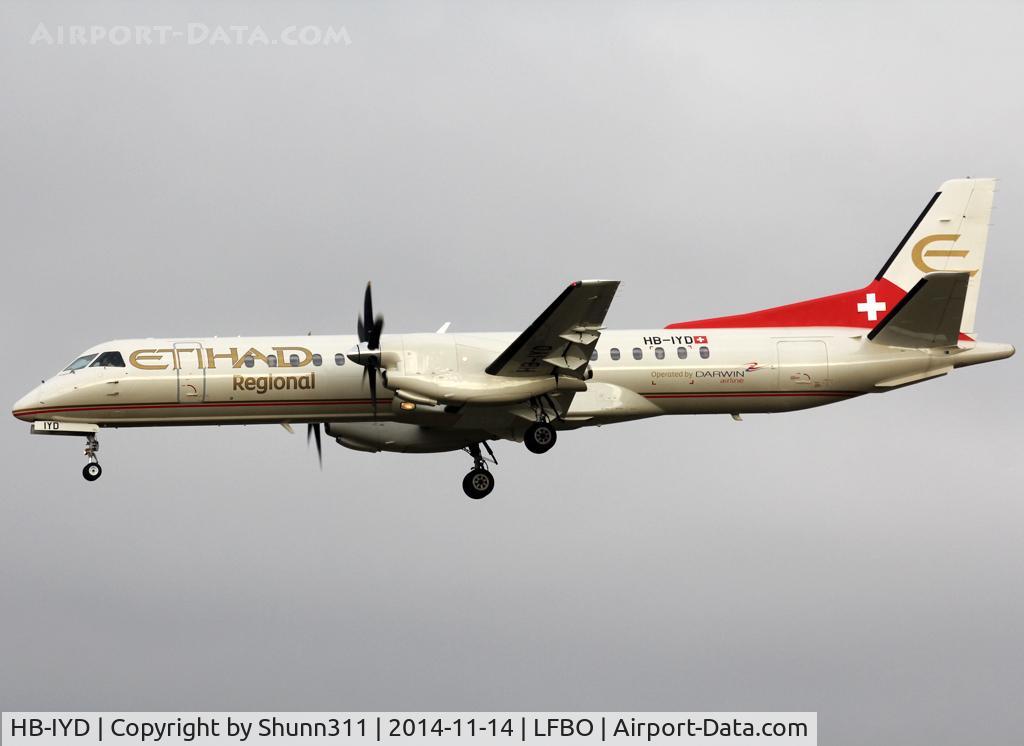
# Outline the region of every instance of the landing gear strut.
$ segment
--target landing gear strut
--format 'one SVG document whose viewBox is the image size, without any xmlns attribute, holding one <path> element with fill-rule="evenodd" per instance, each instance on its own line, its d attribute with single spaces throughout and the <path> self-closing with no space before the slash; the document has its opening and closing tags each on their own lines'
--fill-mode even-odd
<svg viewBox="0 0 1024 746">
<path fill-rule="evenodd" d="M 87 458 L 88 462 L 82 471 L 83 476 L 86 480 L 91 482 L 96 480 L 102 475 L 102 469 L 96 456 L 99 446 L 98 440 L 94 434 L 88 434 L 84 454 Z"/>
<path fill-rule="evenodd" d="M 495 484 L 495 480 L 487 465 L 488 461 L 496 465 L 497 461 L 489 445 L 484 440 L 482 444 L 489 455 L 489 460 L 483 456 L 479 444 L 470 445 L 465 449 L 472 457 L 474 461 L 474 468 L 464 477 L 462 485 L 465 494 L 472 499 L 482 499 L 493 491 Z"/>
</svg>

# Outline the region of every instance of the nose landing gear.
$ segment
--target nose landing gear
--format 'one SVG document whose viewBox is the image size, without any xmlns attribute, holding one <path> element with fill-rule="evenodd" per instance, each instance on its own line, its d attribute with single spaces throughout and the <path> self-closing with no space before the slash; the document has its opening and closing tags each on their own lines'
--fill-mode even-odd
<svg viewBox="0 0 1024 746">
<path fill-rule="evenodd" d="M 102 469 L 95 454 L 99 449 L 99 444 L 97 439 L 94 434 L 88 434 L 84 454 L 87 458 L 88 462 L 82 471 L 83 476 L 86 480 L 91 482 L 96 480 L 102 475 Z"/>
<path fill-rule="evenodd" d="M 87 459 L 87 464 L 82 470 L 83 477 L 90 482 L 97 480 L 103 474 L 96 455 L 100 447 L 97 439 L 98 425 L 89 423 L 71 423 L 59 421 L 43 420 L 37 420 L 32 423 L 31 433 L 37 435 L 85 437 L 87 442 L 83 453 Z"/>
<path fill-rule="evenodd" d="M 472 457 L 474 461 L 474 468 L 464 477 L 462 485 L 465 494 L 472 499 L 478 500 L 484 498 L 494 490 L 495 480 L 487 465 L 489 461 L 497 466 L 497 461 L 489 445 L 485 440 L 482 444 L 489 455 L 489 459 L 483 456 L 479 444 L 473 444 L 465 449 Z"/>
</svg>

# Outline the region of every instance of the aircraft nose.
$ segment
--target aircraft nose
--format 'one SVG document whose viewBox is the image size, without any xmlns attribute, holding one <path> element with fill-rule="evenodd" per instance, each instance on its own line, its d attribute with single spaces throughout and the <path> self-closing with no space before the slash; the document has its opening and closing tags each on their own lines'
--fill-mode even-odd
<svg viewBox="0 0 1024 746">
<path fill-rule="evenodd" d="M 14 417 L 24 421 L 33 421 L 36 417 L 30 414 L 32 410 L 37 409 L 40 405 L 40 398 L 38 394 L 40 387 L 37 387 L 16 401 L 12 407 L 12 413 Z"/>
</svg>

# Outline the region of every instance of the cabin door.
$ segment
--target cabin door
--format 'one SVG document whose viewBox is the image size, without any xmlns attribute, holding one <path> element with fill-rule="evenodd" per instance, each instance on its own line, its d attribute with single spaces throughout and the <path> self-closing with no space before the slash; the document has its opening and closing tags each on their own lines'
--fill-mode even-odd
<svg viewBox="0 0 1024 746">
<path fill-rule="evenodd" d="M 205 401 L 206 386 L 205 365 L 203 358 L 204 350 L 201 344 L 197 343 L 174 343 L 174 357 L 177 376 L 178 403 L 200 403 Z"/>
</svg>

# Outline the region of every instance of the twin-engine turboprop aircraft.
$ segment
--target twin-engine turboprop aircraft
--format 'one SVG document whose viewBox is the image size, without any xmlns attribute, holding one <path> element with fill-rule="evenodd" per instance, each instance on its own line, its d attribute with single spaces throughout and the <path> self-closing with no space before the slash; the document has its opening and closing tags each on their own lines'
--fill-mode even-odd
<svg viewBox="0 0 1024 746">
<path fill-rule="evenodd" d="M 521 333 L 449 333 L 382 335 L 383 319 L 374 316 L 369 284 L 356 336 L 140 339 L 108 341 L 90 349 L 14 404 L 14 416 L 32 423 L 32 433 L 85 436 L 86 480 L 99 478 L 97 432 L 103 427 L 277 423 L 307 423 L 320 455 L 322 429 L 343 446 L 360 451 L 435 452 L 465 449 L 474 462 L 462 485 L 469 498 L 485 497 L 495 486 L 489 464 L 496 464 L 489 440 L 522 441 L 533 454 L 549 451 L 560 431 L 669 414 L 740 414 L 804 409 L 921 382 L 963 367 L 1010 357 L 1013 346 L 977 341 L 975 316 L 995 182 L 990 179 L 959 179 L 943 183 L 873 280 L 861 289 L 746 314 L 684 322 L 652 330 L 607 331 L 603 323 L 619 282 L 574 281 Z"/>
</svg>

